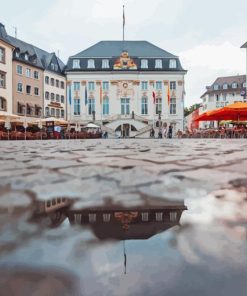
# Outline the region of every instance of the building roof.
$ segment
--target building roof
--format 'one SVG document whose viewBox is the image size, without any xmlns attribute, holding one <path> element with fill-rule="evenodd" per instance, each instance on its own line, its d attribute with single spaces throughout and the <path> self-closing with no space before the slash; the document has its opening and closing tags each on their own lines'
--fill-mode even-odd
<svg viewBox="0 0 247 296">
<path fill-rule="evenodd" d="M 247 42 L 240 47 L 242 48 L 247 48 Z"/>
<path fill-rule="evenodd" d="M 105 71 L 105 72 L 114 70 L 127 71 L 131 71 L 135 70 L 140 71 L 166 71 L 175 72 L 180 71 L 186 72 L 182 67 L 178 57 L 146 41 L 101 41 L 83 51 L 82 51 L 77 54 L 70 57 L 68 61 L 66 70 L 67 72 L 80 71 L 87 71 L 91 72 L 98 71 Z M 113 67 L 118 60 L 123 52 L 127 52 L 130 60 L 135 67 L 129 68 L 124 67 L 120 69 Z M 89 59 L 94 59 L 95 67 L 88 70 L 87 64 Z M 141 67 L 141 59 L 148 59 L 148 68 L 145 69 Z M 102 68 L 102 59 L 109 59 L 109 68 Z M 155 68 L 155 59 L 162 59 L 162 68 Z M 73 65 L 73 60 L 78 59 L 81 67 L 74 70 Z M 170 68 L 169 64 L 171 59 L 176 60 L 176 68 Z"/>
<path fill-rule="evenodd" d="M 14 46 L 11 44 L 11 40 L 10 42 L 9 37 L 6 31 L 5 27 L 1 22 L 0 24 L 0 40 L 5 41 L 3 42 L 9 43 L 7 44 Z"/>
<path fill-rule="evenodd" d="M 211 86 L 207 87 L 207 91 L 201 96 L 202 99 L 205 95 L 210 94 L 215 93 L 215 94 L 224 92 L 235 91 L 240 91 L 244 89 L 243 85 L 246 81 L 246 75 L 235 75 L 237 76 L 218 77 Z M 235 83 L 237 83 L 237 88 L 232 88 L 232 84 Z M 225 84 L 229 85 L 227 89 L 223 89 L 223 85 Z M 219 86 L 219 89 L 217 90 L 214 89 L 215 84 Z"/>
<path fill-rule="evenodd" d="M 129 55 L 132 57 L 160 58 L 176 58 L 176 56 L 154 45 L 147 41 L 101 41 L 85 50 L 81 51 L 81 52 L 73 56 L 74 57 L 88 58 L 97 57 L 101 58 L 106 57 L 110 58 L 113 57 L 119 57 L 122 51 L 124 50 L 128 51 Z"/>
</svg>

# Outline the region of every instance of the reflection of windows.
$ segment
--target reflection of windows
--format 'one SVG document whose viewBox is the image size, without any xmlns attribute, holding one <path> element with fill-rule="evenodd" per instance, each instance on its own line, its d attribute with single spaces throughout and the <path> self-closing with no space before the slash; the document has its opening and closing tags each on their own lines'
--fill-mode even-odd
<svg viewBox="0 0 247 296">
<path fill-rule="evenodd" d="M 156 220 L 157 221 L 162 221 L 163 219 L 163 213 L 161 212 L 159 212 L 155 214 Z"/>
<path fill-rule="evenodd" d="M 142 217 L 142 221 L 144 222 L 148 222 L 149 218 L 149 213 L 147 212 L 143 213 L 141 213 Z"/>
<path fill-rule="evenodd" d="M 176 222 L 177 220 L 177 212 L 170 212 L 170 221 L 172 222 Z"/>
<path fill-rule="evenodd" d="M 96 214 L 91 214 L 87 215 L 89 216 L 89 222 L 92 223 L 96 222 Z"/>
<path fill-rule="evenodd" d="M 172 115 L 176 114 L 176 98 L 171 98 L 170 101 L 170 114 L 174 114 Z"/>
<path fill-rule="evenodd" d="M 121 101 L 121 114 L 124 115 L 129 115 L 130 113 L 130 99 L 126 98 L 122 98 Z"/>
<path fill-rule="evenodd" d="M 74 115 L 80 115 L 80 99 L 76 99 L 75 97 L 74 102 Z"/>
<path fill-rule="evenodd" d="M 141 102 L 141 114 L 143 115 L 147 115 L 148 113 L 148 98 L 146 97 L 142 97 Z"/>
<path fill-rule="evenodd" d="M 109 99 L 106 95 L 103 99 L 103 115 L 109 115 Z"/>
<path fill-rule="evenodd" d="M 106 222 L 110 222 L 111 214 L 103 214 L 103 221 Z"/>
<path fill-rule="evenodd" d="M 88 114 L 91 115 L 92 115 L 95 110 L 95 99 L 94 98 L 90 98 L 88 101 Z"/>
<path fill-rule="evenodd" d="M 156 114 L 161 114 L 162 112 L 162 98 L 159 97 L 155 99 L 155 103 L 156 107 L 155 110 L 156 108 Z"/>
</svg>

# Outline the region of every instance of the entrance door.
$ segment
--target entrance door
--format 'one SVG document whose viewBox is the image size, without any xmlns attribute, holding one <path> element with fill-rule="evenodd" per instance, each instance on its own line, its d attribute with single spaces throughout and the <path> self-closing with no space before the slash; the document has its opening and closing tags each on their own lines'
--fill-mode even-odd
<svg viewBox="0 0 247 296">
<path fill-rule="evenodd" d="M 123 138 L 129 137 L 130 135 L 130 125 L 128 124 L 123 124 L 122 135 Z"/>
<path fill-rule="evenodd" d="M 130 99 L 128 98 L 121 98 L 121 115 L 130 115 Z"/>
</svg>

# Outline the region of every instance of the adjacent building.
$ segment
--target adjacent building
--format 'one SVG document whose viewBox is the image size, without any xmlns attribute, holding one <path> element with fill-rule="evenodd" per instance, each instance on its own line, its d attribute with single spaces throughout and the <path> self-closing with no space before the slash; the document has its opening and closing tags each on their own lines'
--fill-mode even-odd
<svg viewBox="0 0 247 296">
<path fill-rule="evenodd" d="M 12 113 L 12 56 L 14 48 L 14 47 L 9 39 L 6 31 L 4 25 L 0 23 L 0 112 L 3 113 Z"/>
<path fill-rule="evenodd" d="M 201 97 L 202 101 L 202 105 L 201 112 L 205 112 L 226 106 L 233 103 L 238 102 L 247 102 L 246 85 L 246 75 L 238 75 L 236 76 L 220 77 L 216 79 L 214 83 L 210 86 L 206 87 L 206 91 Z M 216 127 L 218 122 L 200 122 L 200 127 L 203 128 Z"/>
<path fill-rule="evenodd" d="M 140 134 L 148 131 L 151 126 L 161 126 L 171 124 L 177 129 L 183 129 L 184 76 L 186 72 L 182 67 L 178 57 L 146 41 L 102 41 L 89 48 L 69 58 L 66 71 L 67 76 L 68 118 L 71 122 L 75 122 L 88 123 L 93 121 L 104 126 L 104 128 L 110 132 L 118 132 L 125 136 L 131 136 Z"/>
</svg>

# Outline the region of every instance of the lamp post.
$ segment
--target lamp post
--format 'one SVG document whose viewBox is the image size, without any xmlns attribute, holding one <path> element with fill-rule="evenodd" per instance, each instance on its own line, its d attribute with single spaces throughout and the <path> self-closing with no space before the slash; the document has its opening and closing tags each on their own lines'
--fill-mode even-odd
<svg viewBox="0 0 247 296">
<path fill-rule="evenodd" d="M 245 99 L 247 96 L 247 42 L 241 46 L 241 48 L 245 48 L 246 50 L 246 77 L 245 92 Z"/>
</svg>

